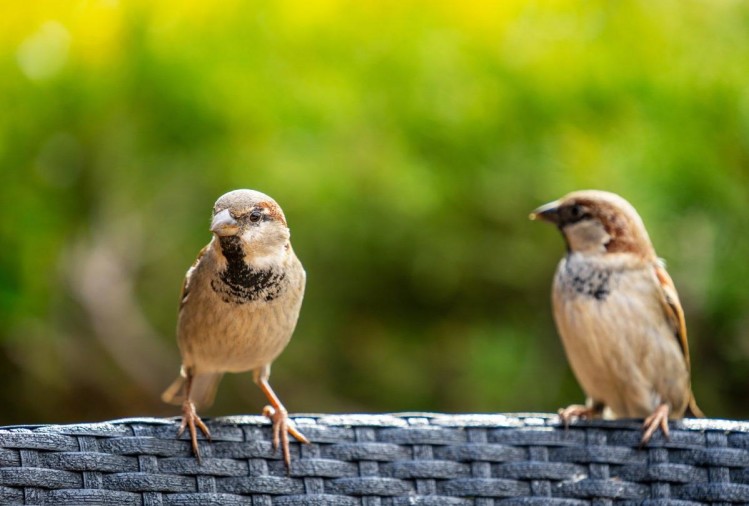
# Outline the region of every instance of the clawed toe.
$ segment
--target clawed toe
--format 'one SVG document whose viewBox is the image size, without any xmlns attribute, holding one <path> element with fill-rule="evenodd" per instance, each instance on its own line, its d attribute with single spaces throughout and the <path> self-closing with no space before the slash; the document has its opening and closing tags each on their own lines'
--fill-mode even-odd
<svg viewBox="0 0 749 506">
<path fill-rule="evenodd" d="M 661 404 L 653 413 L 644 420 L 643 425 L 643 433 L 640 444 L 641 446 L 645 446 L 659 427 L 663 431 L 664 437 L 668 440 L 670 436 L 668 424 L 669 411 L 669 406 L 666 404 Z"/>
<path fill-rule="evenodd" d="M 263 414 L 271 420 L 273 433 L 272 442 L 274 450 L 278 449 L 280 444 L 287 471 L 290 470 L 291 459 L 289 445 L 289 434 L 302 443 L 308 444 L 309 440 L 302 434 L 290 423 L 287 411 L 283 408 L 277 409 L 269 405 L 264 407 Z"/>
<path fill-rule="evenodd" d="M 576 404 L 574 404 L 558 410 L 558 414 L 566 429 L 568 429 L 570 423 L 574 418 L 587 419 L 593 418 L 599 415 L 599 410 L 594 407 Z"/>
<path fill-rule="evenodd" d="M 193 453 L 200 464 L 201 458 L 197 438 L 197 429 L 200 429 L 209 441 L 211 440 L 211 435 L 208 428 L 197 414 L 193 403 L 189 401 L 185 401 L 182 408 L 183 414 L 182 421 L 178 430 L 177 436 L 178 438 L 184 433 L 185 429 L 189 429 Z"/>
</svg>

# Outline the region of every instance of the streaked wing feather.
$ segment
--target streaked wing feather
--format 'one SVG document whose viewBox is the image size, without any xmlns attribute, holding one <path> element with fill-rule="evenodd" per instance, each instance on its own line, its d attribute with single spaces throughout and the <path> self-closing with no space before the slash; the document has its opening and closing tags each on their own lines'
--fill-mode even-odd
<svg viewBox="0 0 749 506">
<path fill-rule="evenodd" d="M 687 370 L 691 370 L 689 350 L 688 346 L 686 324 L 683 310 L 674 284 L 669 274 L 661 264 L 657 264 L 655 268 L 655 273 L 662 290 L 662 301 L 665 312 L 673 328 L 687 365 Z"/>
<path fill-rule="evenodd" d="M 661 287 L 663 297 L 662 299 L 664 310 L 671 323 L 684 357 L 687 369 L 691 373 L 691 367 L 684 313 L 673 282 L 670 276 L 667 272 L 662 264 L 658 263 L 655 268 L 655 273 Z M 690 386 L 689 398 L 687 410 L 687 416 L 701 418 L 705 416 L 697 404 L 693 393 Z"/>
<path fill-rule="evenodd" d="M 190 282 L 192 274 L 206 252 L 210 246 L 207 245 L 201 249 L 196 259 L 191 266 L 187 271 L 181 289 L 179 310 L 181 311 L 189 295 L 190 286 Z"/>
</svg>

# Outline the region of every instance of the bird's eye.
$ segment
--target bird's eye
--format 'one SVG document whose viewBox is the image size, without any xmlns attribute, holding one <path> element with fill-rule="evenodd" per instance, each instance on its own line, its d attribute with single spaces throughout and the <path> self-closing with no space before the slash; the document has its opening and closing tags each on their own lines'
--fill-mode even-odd
<svg viewBox="0 0 749 506">
<path fill-rule="evenodd" d="M 257 222 L 262 218 L 262 214 L 259 210 L 254 210 L 250 213 L 249 218 L 251 222 Z"/>
<path fill-rule="evenodd" d="M 567 205 L 562 208 L 560 214 L 560 221 L 563 225 L 576 223 L 589 217 L 588 211 L 583 205 L 577 204 L 570 204 L 572 205 Z"/>
</svg>

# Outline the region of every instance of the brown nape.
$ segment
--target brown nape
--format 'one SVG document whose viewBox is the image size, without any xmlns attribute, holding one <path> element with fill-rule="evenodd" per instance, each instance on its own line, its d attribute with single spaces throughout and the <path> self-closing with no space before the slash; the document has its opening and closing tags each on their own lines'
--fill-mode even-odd
<svg viewBox="0 0 749 506">
<path fill-rule="evenodd" d="M 273 203 L 268 201 L 264 201 L 257 204 L 257 207 L 261 207 L 266 209 L 269 216 L 283 224 L 287 225 L 285 218 L 279 207 Z"/>
<path fill-rule="evenodd" d="M 637 221 L 630 216 L 627 210 L 605 201 L 589 199 L 576 199 L 575 203 L 587 209 L 593 217 L 598 218 L 612 239 L 605 245 L 607 252 L 614 253 L 628 252 L 645 256 L 655 256 L 650 243 L 641 233 L 641 227 Z"/>
</svg>

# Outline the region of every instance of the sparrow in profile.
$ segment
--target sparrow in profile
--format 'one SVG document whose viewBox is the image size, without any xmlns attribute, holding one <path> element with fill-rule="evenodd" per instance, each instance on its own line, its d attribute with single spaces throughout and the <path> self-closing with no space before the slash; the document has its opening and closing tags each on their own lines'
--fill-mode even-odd
<svg viewBox="0 0 749 506">
<path fill-rule="evenodd" d="M 182 358 L 181 376 L 162 394 L 162 401 L 182 406 L 183 417 L 177 436 L 189 429 L 194 454 L 200 460 L 196 427 L 210 439 L 210 432 L 197 414 L 195 406 L 206 407 L 212 404 L 220 378 L 226 372 L 252 371 L 254 380 L 271 402 L 262 412 L 272 421 L 274 450 L 280 445 L 287 470 L 290 466 L 289 433 L 303 444 L 309 442 L 289 421 L 287 411 L 269 384 L 271 365 L 287 345 L 297 322 L 305 287 L 305 271 L 290 245 L 290 233 L 283 211 L 272 198 L 258 191 L 242 189 L 229 192 L 219 198 L 214 206 L 210 230 L 213 234 L 211 241 L 200 252 L 196 260 L 188 270 L 183 284 L 177 329 L 177 339 Z"/>
<path fill-rule="evenodd" d="M 586 405 L 573 405 L 558 411 L 566 426 L 572 417 L 644 418 L 642 444 L 646 444 L 659 427 L 668 438 L 668 420 L 689 416 L 702 417 L 691 390 L 690 363 L 684 315 L 675 287 L 661 260 L 657 257 L 641 218 L 633 207 L 622 197 L 609 192 L 586 190 L 571 193 L 532 212 L 529 218 L 549 222 L 557 226 L 564 237 L 567 253 L 558 266 L 552 288 L 553 316 L 571 367 L 588 399 Z"/>
</svg>

